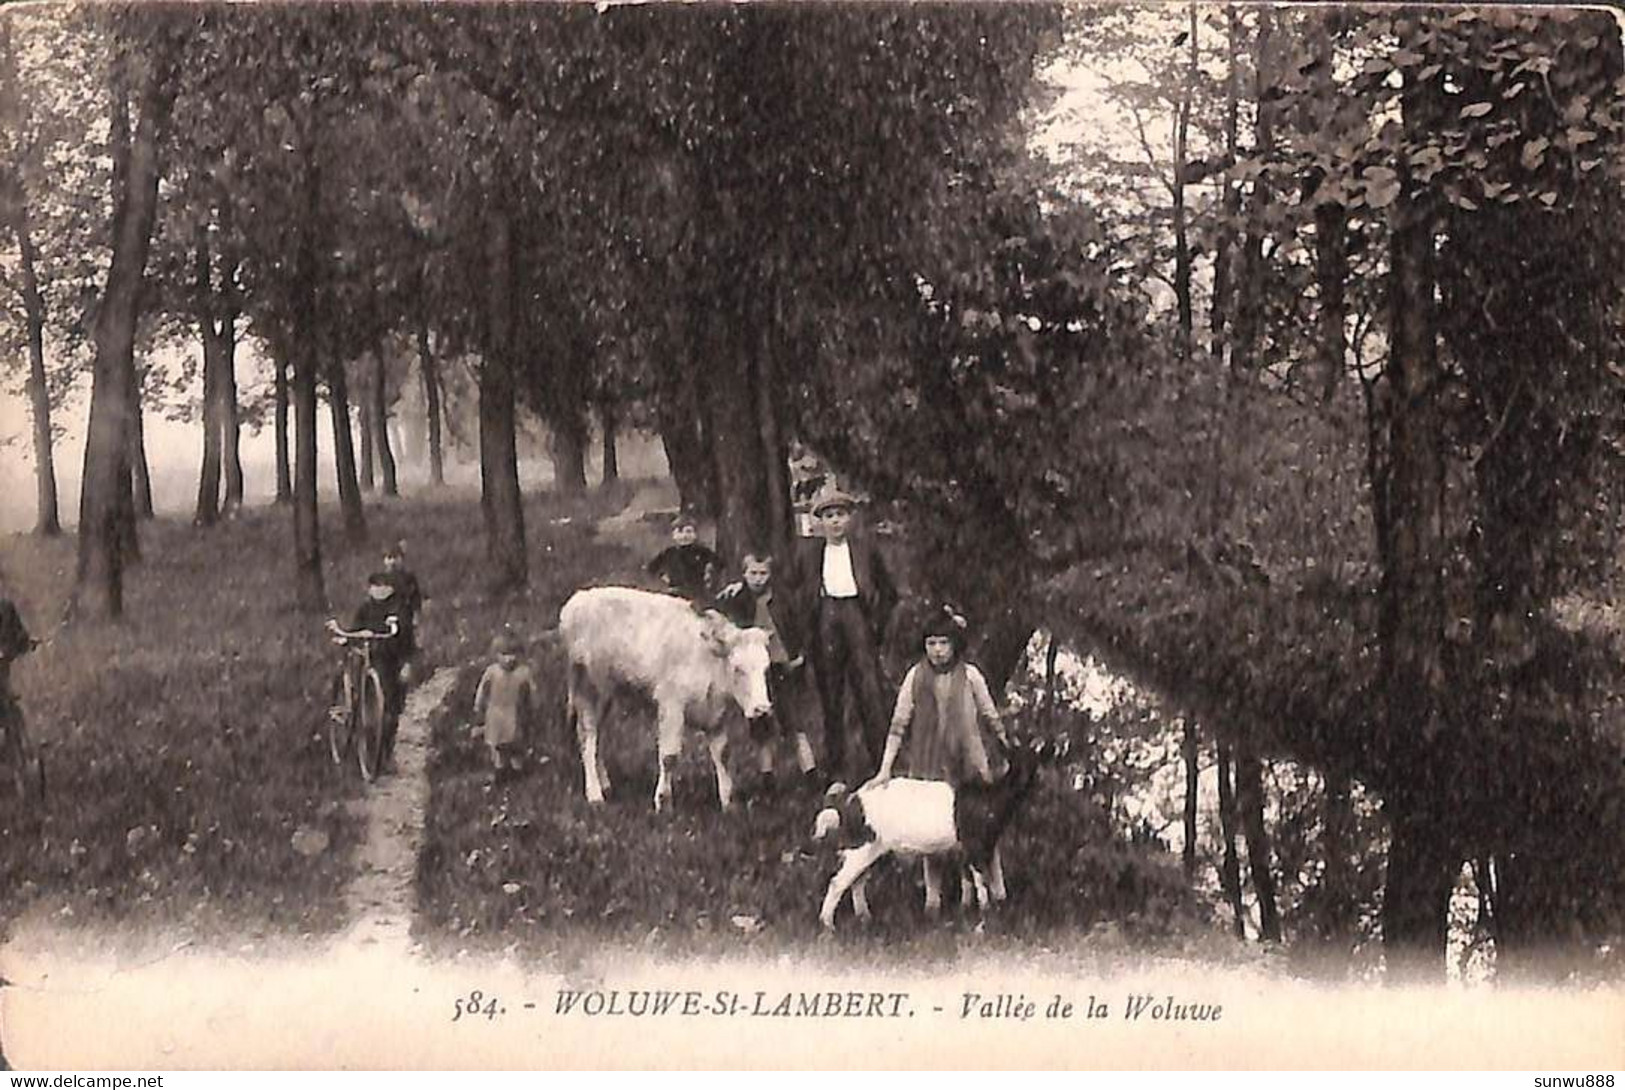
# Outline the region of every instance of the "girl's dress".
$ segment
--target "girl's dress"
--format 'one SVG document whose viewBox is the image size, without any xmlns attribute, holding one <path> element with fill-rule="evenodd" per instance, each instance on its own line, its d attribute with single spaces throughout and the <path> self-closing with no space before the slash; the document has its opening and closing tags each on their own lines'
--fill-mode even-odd
<svg viewBox="0 0 1625 1090">
<path fill-rule="evenodd" d="M 485 742 L 493 748 L 517 743 L 521 740 L 524 717 L 532 707 L 533 679 L 529 667 L 521 664 L 509 671 L 499 663 L 493 663 L 482 675 L 475 697 L 476 712 L 483 716 Z"/>
<path fill-rule="evenodd" d="M 1000 720 L 985 678 L 977 667 L 959 660 L 941 672 L 923 659 L 910 669 L 900 688 L 890 728 L 892 735 L 907 736 L 903 753 L 907 774 L 916 778 L 939 780 L 955 784 L 992 781 L 993 776 L 980 724 L 994 725 Z"/>
</svg>

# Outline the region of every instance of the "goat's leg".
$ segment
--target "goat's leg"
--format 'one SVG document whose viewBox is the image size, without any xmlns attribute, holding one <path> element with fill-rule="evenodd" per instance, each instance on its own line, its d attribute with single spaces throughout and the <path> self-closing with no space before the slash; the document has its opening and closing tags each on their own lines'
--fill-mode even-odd
<svg viewBox="0 0 1625 1090">
<path fill-rule="evenodd" d="M 672 797 L 671 773 L 680 757 L 684 724 L 683 704 L 680 700 L 658 699 L 657 745 L 659 765 L 659 772 L 654 797 L 654 809 L 658 812 L 666 808 Z"/>
<path fill-rule="evenodd" d="M 708 738 L 708 747 L 715 770 L 716 775 L 720 807 L 725 811 L 731 807 L 733 791 L 733 782 L 725 761 L 725 753 L 728 743 L 728 737 L 725 730 L 720 727 Z"/>
<path fill-rule="evenodd" d="M 1002 902 L 1007 899 L 1007 895 L 1001 849 L 995 845 L 988 869 L 989 891 L 994 902 Z"/>
<path fill-rule="evenodd" d="M 985 914 L 989 906 L 990 899 L 987 879 L 981 867 L 974 864 L 968 867 L 968 877 L 974 885 L 974 891 L 976 903 L 980 912 Z M 967 896 L 964 903 L 968 906 L 970 902 Z M 966 892 L 970 890 L 970 884 L 966 883 Z"/>
<path fill-rule="evenodd" d="M 866 894 L 866 887 L 870 872 L 866 871 L 858 877 L 852 888 L 852 899 L 855 915 L 862 922 L 866 924 L 871 921 L 871 913 Z"/>
<path fill-rule="evenodd" d="M 941 910 L 941 898 L 940 877 L 932 859 L 928 856 L 923 858 L 923 871 L 925 891 L 925 901 L 924 906 L 925 912 L 929 915 L 935 916 Z"/>
<path fill-rule="evenodd" d="M 833 929 L 836 909 L 842 897 L 875 861 L 885 854 L 885 850 L 872 842 L 842 852 L 842 863 L 831 880 L 820 910 L 820 921 L 826 929 Z"/>
</svg>

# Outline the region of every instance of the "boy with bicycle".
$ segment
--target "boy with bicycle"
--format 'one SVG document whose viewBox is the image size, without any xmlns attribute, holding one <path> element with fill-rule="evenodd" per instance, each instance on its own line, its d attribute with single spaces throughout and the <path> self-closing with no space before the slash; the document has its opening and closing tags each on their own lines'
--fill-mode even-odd
<svg viewBox="0 0 1625 1090">
<path fill-rule="evenodd" d="M 394 741 L 403 704 L 405 688 L 400 675 L 410 650 L 407 640 L 407 629 L 402 617 L 403 605 L 396 591 L 397 580 L 393 573 L 381 571 L 369 574 L 366 598 L 355 612 L 349 631 L 356 633 L 364 632 L 382 636 L 373 648 L 372 663 L 379 676 L 383 691 L 385 715 L 382 752 L 384 769 L 392 768 Z M 342 677 L 335 679 L 333 704 L 329 713 L 337 722 L 348 713 L 342 702 Z M 341 631 L 336 621 L 329 620 L 327 628 L 335 632 Z"/>
</svg>

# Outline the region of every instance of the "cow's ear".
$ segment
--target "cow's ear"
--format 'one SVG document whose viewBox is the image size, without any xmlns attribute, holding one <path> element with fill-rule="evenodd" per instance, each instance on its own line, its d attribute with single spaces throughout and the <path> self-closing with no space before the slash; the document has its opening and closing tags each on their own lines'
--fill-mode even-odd
<svg viewBox="0 0 1625 1090">
<path fill-rule="evenodd" d="M 732 645 L 731 633 L 735 626 L 723 616 L 714 610 L 707 610 L 702 617 L 701 636 L 714 655 L 724 656 L 728 654 Z"/>
</svg>

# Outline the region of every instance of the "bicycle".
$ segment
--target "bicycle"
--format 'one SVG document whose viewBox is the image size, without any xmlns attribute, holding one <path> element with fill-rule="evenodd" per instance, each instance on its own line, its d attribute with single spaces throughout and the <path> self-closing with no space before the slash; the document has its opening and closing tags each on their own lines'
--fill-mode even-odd
<svg viewBox="0 0 1625 1090">
<path fill-rule="evenodd" d="M 371 659 L 376 642 L 398 636 L 398 621 L 391 617 L 388 632 L 346 631 L 331 619 L 327 625 L 332 641 L 345 649 L 345 660 L 340 676 L 342 691 L 341 715 L 329 714 L 328 733 L 330 754 L 335 765 L 343 765 L 353 747 L 363 779 L 371 783 L 378 776 L 384 756 L 384 738 L 388 712 L 382 679 Z"/>
</svg>

